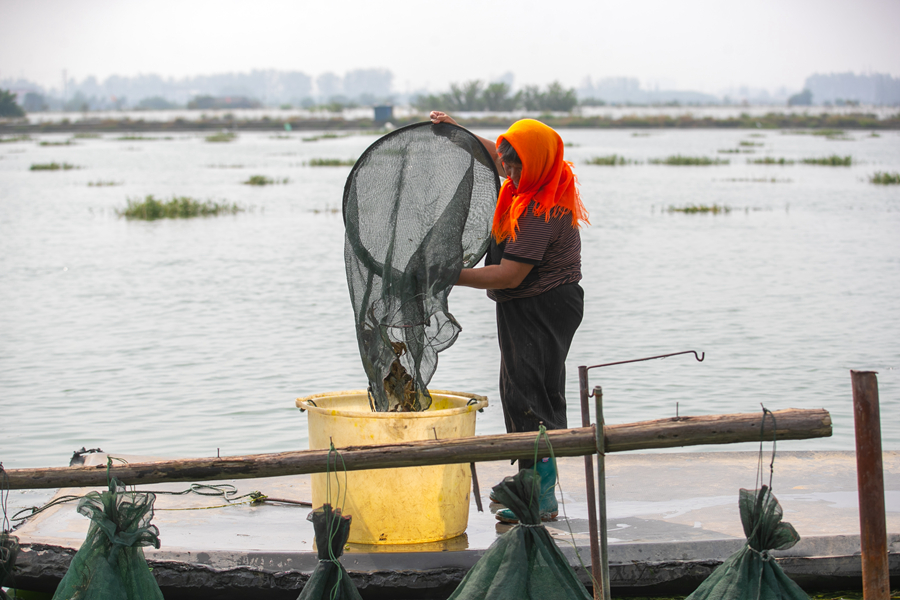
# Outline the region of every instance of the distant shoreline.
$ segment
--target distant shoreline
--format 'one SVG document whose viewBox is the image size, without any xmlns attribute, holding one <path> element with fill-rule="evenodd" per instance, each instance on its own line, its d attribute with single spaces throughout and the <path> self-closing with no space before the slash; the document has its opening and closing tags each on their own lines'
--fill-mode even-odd
<svg viewBox="0 0 900 600">
<path fill-rule="evenodd" d="M 543 115 L 536 118 L 555 128 L 568 129 L 835 129 L 862 130 L 900 130 L 900 112 L 882 120 L 872 113 L 841 114 L 798 114 L 770 113 L 760 116 L 746 114 L 726 118 L 656 115 L 633 115 L 616 118 L 605 116 Z M 378 130 L 384 128 L 385 123 L 377 123 L 372 119 L 349 119 L 339 118 L 319 119 L 297 118 L 276 119 L 270 117 L 242 119 L 227 115 L 194 120 L 182 118 L 164 121 L 125 118 L 119 119 L 93 119 L 86 117 L 82 119 L 32 123 L 20 120 L 0 122 L 0 135 L 38 134 L 42 133 L 115 132 L 207 132 L 220 130 L 278 132 L 293 131 Z M 508 128 L 517 118 L 506 115 L 465 118 L 465 125 L 470 128 Z M 398 127 L 421 121 L 424 117 L 392 118 L 391 125 Z"/>
</svg>

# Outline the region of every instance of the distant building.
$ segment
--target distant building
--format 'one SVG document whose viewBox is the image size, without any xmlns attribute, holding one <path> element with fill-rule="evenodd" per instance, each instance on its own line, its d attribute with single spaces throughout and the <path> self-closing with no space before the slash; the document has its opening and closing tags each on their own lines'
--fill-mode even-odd
<svg viewBox="0 0 900 600">
<path fill-rule="evenodd" d="M 374 106 L 374 121 L 378 124 L 385 124 L 393 119 L 393 106 L 389 105 Z"/>
</svg>

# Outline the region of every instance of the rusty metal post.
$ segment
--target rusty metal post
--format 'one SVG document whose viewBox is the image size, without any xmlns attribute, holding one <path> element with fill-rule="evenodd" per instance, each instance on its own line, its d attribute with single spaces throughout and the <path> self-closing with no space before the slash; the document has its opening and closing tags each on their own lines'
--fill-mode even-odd
<svg viewBox="0 0 900 600">
<path fill-rule="evenodd" d="M 595 487 L 592 456 L 588 454 L 584 456 L 585 472 L 588 512 L 590 542 L 591 560 L 591 572 L 593 580 L 593 595 L 595 600 L 600 600 L 603 580 L 602 575 L 596 508 Z M 582 427 L 590 427 L 590 415 L 587 367 L 579 366 L 579 387 L 582 417 Z"/>
<path fill-rule="evenodd" d="M 855 430 L 862 562 L 863 592 L 865 600 L 889 600 L 890 595 L 884 493 L 883 469 L 877 377 L 875 372 L 851 370 L 851 376 Z"/>
<path fill-rule="evenodd" d="M 605 451 L 606 447 L 605 440 L 602 392 L 601 386 L 595 386 L 593 393 L 595 398 L 598 463 L 598 488 L 601 566 L 602 566 L 602 583 L 603 591 L 602 600 L 611 600 L 611 596 L 609 576 L 608 545 L 608 535 L 606 502 L 605 471 Z"/>
</svg>

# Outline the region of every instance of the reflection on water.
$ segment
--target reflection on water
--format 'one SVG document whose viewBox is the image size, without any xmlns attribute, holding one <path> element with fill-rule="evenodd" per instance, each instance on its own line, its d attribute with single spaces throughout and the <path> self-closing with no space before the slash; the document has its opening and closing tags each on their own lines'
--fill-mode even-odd
<svg viewBox="0 0 900 600">
<path fill-rule="evenodd" d="M 40 140 L 64 140 L 60 135 L 0 146 L 0 460 L 7 468 L 66 465 L 72 450 L 85 446 L 123 453 L 174 456 L 212 456 L 306 448 L 306 417 L 294 408 L 294 397 L 366 386 L 356 344 L 343 264 L 342 185 L 350 168 L 312 168 L 302 165 L 311 158 L 354 158 L 374 140 L 367 135 L 302 143 L 298 134 L 284 139 L 242 132 L 232 144 L 209 144 L 200 135 L 180 134 L 169 140 L 78 139 L 73 146 L 39 146 Z M 779 444 L 779 449 L 853 449 L 850 368 L 879 370 L 883 441 L 886 449 L 900 449 L 900 423 L 891 417 L 898 409 L 900 334 L 895 316 L 900 277 L 900 188 L 868 184 L 867 176 L 876 171 L 900 171 L 898 132 L 849 132 L 850 141 L 761 131 L 752 155 L 717 153 L 750 139 L 747 131 L 650 131 L 650 136 L 633 136 L 631 131 L 563 131 L 593 224 L 583 232 L 586 315 L 569 358 L 569 424 L 579 425 L 576 367 L 691 349 L 706 351 L 704 363 L 681 357 L 591 371 L 591 385 L 603 385 L 607 421 L 616 423 L 672 416 L 713 413 L 824 407 L 833 413 L 834 438 Z M 492 303 L 479 291 L 461 288 L 452 292 L 449 306 L 464 329 L 456 345 L 443 354 L 432 387 L 487 395 L 493 403 L 479 418 L 478 433 L 502 433 L 503 423 L 497 392 L 498 354 Z M 234 216 L 176 221 L 136 222 L 116 217 L 128 198 L 148 195 L 235 201 L 249 210 Z M 748 156 L 801 158 L 852 154 L 852 168 L 747 165 Z M 647 165 L 647 160 L 675 154 L 730 158 L 730 165 L 703 167 Z M 690 204 L 729 205 L 729 214 L 679 214 L 665 209 Z M 639 164 L 614 167 L 584 166 L 585 159 L 616 153 Z M 82 168 L 62 172 L 31 172 L 31 163 L 68 162 Z M 240 183 L 256 173 L 290 183 L 255 188 Z M 115 186 L 87 186 L 96 181 L 118 182 Z"/>
</svg>

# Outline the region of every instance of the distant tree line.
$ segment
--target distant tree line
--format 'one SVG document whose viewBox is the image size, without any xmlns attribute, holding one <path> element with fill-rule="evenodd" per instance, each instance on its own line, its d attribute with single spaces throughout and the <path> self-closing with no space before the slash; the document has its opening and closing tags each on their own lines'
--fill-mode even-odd
<svg viewBox="0 0 900 600">
<path fill-rule="evenodd" d="M 8 118 L 13 117 L 21 117 L 25 114 L 22 108 L 16 103 L 16 95 L 9 91 L 0 89 L 0 117 L 4 117 Z"/>
<path fill-rule="evenodd" d="M 579 103 L 575 88 L 566 89 L 558 82 L 553 82 L 542 89 L 535 85 L 525 86 L 514 94 L 507 83 L 497 82 L 485 85 L 481 80 L 472 80 L 461 84 L 457 83 L 451 84 L 448 93 L 420 95 L 412 103 L 419 110 L 440 110 L 448 112 L 472 111 L 504 112 L 522 109 L 532 111 L 570 112 Z"/>
</svg>

